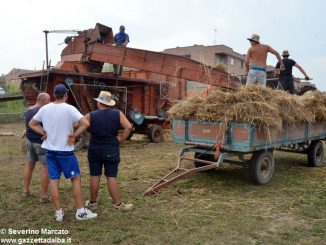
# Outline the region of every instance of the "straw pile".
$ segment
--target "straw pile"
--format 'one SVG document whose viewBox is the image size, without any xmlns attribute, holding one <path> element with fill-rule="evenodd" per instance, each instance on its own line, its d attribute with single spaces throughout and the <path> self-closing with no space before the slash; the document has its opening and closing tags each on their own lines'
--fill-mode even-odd
<svg viewBox="0 0 326 245">
<path fill-rule="evenodd" d="M 254 124 L 256 127 L 268 129 L 276 129 L 281 130 L 282 124 L 295 125 L 305 122 L 312 123 L 316 121 L 326 121 L 326 94 L 316 91 L 307 93 L 302 96 L 292 95 L 284 91 L 270 89 L 254 85 L 249 86 L 242 86 L 236 91 L 230 91 L 228 92 L 217 89 L 213 91 L 205 98 L 197 96 L 189 98 L 171 108 L 169 112 L 170 119 L 188 119 L 202 121 L 215 121 L 228 123 L 233 122 Z"/>
</svg>

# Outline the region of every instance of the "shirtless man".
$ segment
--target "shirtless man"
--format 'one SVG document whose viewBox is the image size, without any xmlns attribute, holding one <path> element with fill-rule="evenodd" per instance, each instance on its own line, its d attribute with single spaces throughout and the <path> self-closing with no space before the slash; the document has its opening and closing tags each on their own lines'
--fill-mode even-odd
<svg viewBox="0 0 326 245">
<path fill-rule="evenodd" d="M 280 69 L 284 71 L 284 66 L 283 62 L 279 53 L 268 45 L 259 43 L 260 35 L 254 34 L 248 39 L 250 42 L 252 47 L 249 48 L 246 56 L 245 65 L 247 74 L 247 78 L 246 85 L 253 84 L 258 84 L 264 87 L 266 86 L 266 69 L 267 63 L 266 65 L 267 56 L 268 52 L 274 54 L 277 58 L 280 64 Z M 249 60 L 250 62 L 250 68 L 249 65 Z"/>
</svg>

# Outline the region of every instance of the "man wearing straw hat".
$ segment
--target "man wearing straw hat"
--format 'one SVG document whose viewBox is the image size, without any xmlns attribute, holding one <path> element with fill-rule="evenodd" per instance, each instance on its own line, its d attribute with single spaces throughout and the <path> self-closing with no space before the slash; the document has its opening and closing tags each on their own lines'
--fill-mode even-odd
<svg viewBox="0 0 326 245">
<path fill-rule="evenodd" d="M 275 55 L 280 63 L 281 70 L 284 69 L 284 66 L 279 53 L 268 45 L 260 43 L 260 36 L 256 34 L 252 34 L 252 35 L 249 39 L 251 46 L 248 50 L 246 57 L 245 64 L 247 74 L 247 78 L 246 85 L 253 84 L 258 84 L 265 87 L 266 85 L 266 66 L 267 66 L 266 62 L 268 53 L 271 53 Z"/>
<path fill-rule="evenodd" d="M 96 97 L 98 110 L 91 112 L 85 116 L 91 125 L 88 130 L 91 135 L 90 143 L 88 149 L 88 157 L 90 173 L 90 200 L 86 201 L 85 205 L 94 211 L 97 209 L 97 196 L 99 189 L 100 180 L 103 166 L 104 166 L 104 171 L 107 181 L 107 186 L 115 208 L 122 211 L 128 211 L 133 209 L 133 204 L 126 204 L 120 201 L 119 189 L 117 179 L 118 168 L 120 160 L 120 143 L 129 137 L 132 127 L 130 123 L 123 113 L 119 110 L 112 108 L 116 103 L 112 98 L 110 92 L 106 91 L 101 91 L 97 99 Z M 122 134 L 118 135 L 120 128 L 123 129 Z"/>
<path fill-rule="evenodd" d="M 290 56 L 288 50 L 284 50 L 282 54 L 283 58 L 282 60 L 284 64 L 285 68 L 285 69 L 280 71 L 279 74 L 279 79 L 280 85 L 283 90 L 287 91 L 291 94 L 293 94 L 295 93 L 294 88 L 294 83 L 293 79 L 292 70 L 293 66 L 297 67 L 305 77 L 305 80 L 309 80 L 310 79 L 302 67 L 293 60 L 288 58 Z M 280 63 L 279 62 L 276 64 L 276 68 L 278 68 L 280 67 Z"/>
</svg>

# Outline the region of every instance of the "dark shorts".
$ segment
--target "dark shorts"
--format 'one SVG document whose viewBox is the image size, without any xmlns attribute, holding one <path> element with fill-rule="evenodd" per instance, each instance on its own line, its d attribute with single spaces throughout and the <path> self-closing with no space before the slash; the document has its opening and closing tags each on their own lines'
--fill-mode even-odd
<svg viewBox="0 0 326 245">
<path fill-rule="evenodd" d="M 41 144 L 37 143 L 33 143 L 27 139 L 26 140 L 27 156 L 27 160 L 32 162 L 36 162 L 38 161 L 41 163 L 46 164 L 46 150 L 42 148 L 41 149 Z"/>
<path fill-rule="evenodd" d="M 55 151 L 47 151 L 46 158 L 48 165 L 48 170 L 50 179 L 55 180 L 60 179 L 61 175 L 62 171 L 63 172 L 66 179 L 69 179 L 80 175 L 80 171 L 77 159 L 73 152 Z"/>
<path fill-rule="evenodd" d="M 292 77 L 286 77 L 284 78 L 280 78 L 280 84 L 282 89 L 289 92 L 290 94 L 294 94 L 294 82 Z"/>
<path fill-rule="evenodd" d="M 116 177 L 118 172 L 118 167 L 120 160 L 120 153 L 118 152 L 113 153 L 111 152 L 100 150 L 102 151 L 96 150 L 88 150 L 88 158 L 90 173 L 91 176 L 101 176 L 102 174 L 102 169 L 104 164 L 105 176 L 108 177 Z"/>
</svg>

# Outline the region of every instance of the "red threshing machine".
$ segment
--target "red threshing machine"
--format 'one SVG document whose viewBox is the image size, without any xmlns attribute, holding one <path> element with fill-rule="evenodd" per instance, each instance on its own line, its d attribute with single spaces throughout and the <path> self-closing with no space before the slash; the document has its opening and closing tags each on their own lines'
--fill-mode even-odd
<svg viewBox="0 0 326 245">
<path fill-rule="evenodd" d="M 84 114 L 96 109 L 96 104 L 93 98 L 97 97 L 101 90 L 109 90 L 117 101 L 117 105 L 133 123 L 135 133 L 147 134 L 152 143 L 162 141 L 162 128 L 169 128 L 170 124 L 167 118 L 167 110 L 176 102 L 187 96 L 187 80 L 214 85 L 226 88 L 235 88 L 237 78 L 229 76 L 228 74 L 188 58 L 174 55 L 131 48 L 114 46 L 114 36 L 111 28 L 97 23 L 94 29 L 90 29 L 83 31 L 74 31 L 79 34 L 65 39 L 66 46 L 61 53 L 61 61 L 53 67 L 49 66 L 47 54 L 46 63 L 46 69 L 22 75 L 21 89 L 28 105 L 35 103 L 36 97 L 39 92 L 44 91 L 52 95 L 54 86 L 58 84 L 64 84 L 70 89 L 68 102 L 76 107 Z M 116 76 L 111 72 L 101 73 L 104 62 L 128 67 L 121 76 Z M 47 45 L 47 34 L 54 31 L 44 31 Z M 63 31 L 56 31 L 62 33 L 67 33 Z"/>
</svg>

